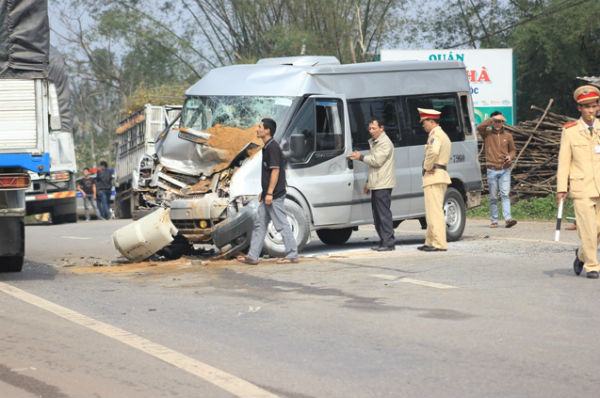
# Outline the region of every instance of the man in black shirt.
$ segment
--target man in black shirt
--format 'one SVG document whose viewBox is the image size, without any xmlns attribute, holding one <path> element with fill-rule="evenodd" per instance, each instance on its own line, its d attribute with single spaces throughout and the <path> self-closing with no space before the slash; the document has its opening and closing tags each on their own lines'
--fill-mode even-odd
<svg viewBox="0 0 600 398">
<path fill-rule="evenodd" d="M 285 161 L 282 152 L 278 143 L 272 139 L 276 129 L 276 124 L 274 120 L 266 118 L 261 121 L 257 129 L 257 136 L 265 142 L 262 151 L 262 165 L 261 182 L 262 190 L 258 198 L 260 202 L 253 231 L 248 256 L 238 256 L 238 260 L 247 264 L 258 264 L 258 259 L 261 253 L 269 222 L 272 221 L 277 231 L 281 234 L 285 248 L 286 254 L 284 258 L 279 259 L 277 263 L 294 263 L 298 262 L 297 244 L 294 238 L 292 230 L 286 215 L 284 202 L 286 194 Z"/>
<path fill-rule="evenodd" d="M 100 168 L 97 172 L 96 177 L 96 183 L 98 196 L 97 199 L 98 206 L 101 216 L 106 219 L 110 218 L 110 203 L 112 173 L 107 169 L 108 165 L 106 161 L 100 161 Z"/>
<path fill-rule="evenodd" d="M 83 199 L 85 212 L 85 217 L 86 221 L 90 221 L 89 206 L 92 207 L 97 218 L 103 220 L 103 216 L 100 214 L 98 209 L 96 205 L 97 196 L 95 179 L 89 176 L 89 169 L 85 168 L 83 171 L 84 176 L 78 183 L 78 191 L 83 195 Z"/>
</svg>

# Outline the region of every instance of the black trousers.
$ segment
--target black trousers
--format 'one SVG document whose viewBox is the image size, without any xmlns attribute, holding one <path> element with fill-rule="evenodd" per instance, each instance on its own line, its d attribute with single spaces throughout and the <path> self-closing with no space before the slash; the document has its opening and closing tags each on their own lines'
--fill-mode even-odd
<svg viewBox="0 0 600 398">
<path fill-rule="evenodd" d="M 392 215 L 390 207 L 391 207 L 391 196 L 392 188 L 386 189 L 371 190 L 371 202 L 375 228 L 380 240 L 380 245 L 384 247 L 393 247 L 395 243 Z"/>
</svg>

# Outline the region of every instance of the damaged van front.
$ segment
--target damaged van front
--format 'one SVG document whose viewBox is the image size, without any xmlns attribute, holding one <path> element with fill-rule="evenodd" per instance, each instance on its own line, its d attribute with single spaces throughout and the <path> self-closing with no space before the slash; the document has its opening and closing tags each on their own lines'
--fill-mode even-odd
<svg viewBox="0 0 600 398">
<path fill-rule="evenodd" d="M 256 129 L 262 118 L 270 117 L 282 125 L 289 116 L 294 101 L 294 97 L 266 96 L 212 96 L 188 95 L 183 106 L 179 127 L 167 131 L 157 145 L 155 164 L 147 159 L 143 159 L 144 164 L 153 164 L 150 181 L 140 183 L 156 188 L 147 200 L 157 205 L 165 205 L 171 208 L 170 217 L 180 234 L 178 244 L 214 244 L 224 254 L 238 252 L 248 246 L 255 213 L 258 205 L 257 196 L 260 190 L 260 169 L 262 141 L 256 136 Z"/>
</svg>

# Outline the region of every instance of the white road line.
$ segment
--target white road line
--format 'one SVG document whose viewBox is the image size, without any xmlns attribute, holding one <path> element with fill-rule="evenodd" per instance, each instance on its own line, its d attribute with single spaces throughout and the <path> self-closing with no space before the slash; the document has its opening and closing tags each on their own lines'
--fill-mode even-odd
<svg viewBox="0 0 600 398">
<path fill-rule="evenodd" d="M 371 276 L 376 278 L 388 280 L 392 281 L 398 279 L 398 276 L 391 275 L 387 274 L 372 274 Z"/>
<path fill-rule="evenodd" d="M 494 237 L 495 240 L 509 240 L 529 242 L 536 243 L 545 243 L 554 245 L 558 244 L 578 247 L 579 245 L 578 243 L 574 242 L 569 242 L 561 241 L 557 242 L 552 240 L 534 239 L 527 238 L 505 237 Z"/>
<path fill-rule="evenodd" d="M 132 347 L 181 369 L 206 381 L 238 397 L 254 397 L 277 398 L 277 396 L 251 383 L 226 372 L 199 361 L 166 347 L 124 330 L 89 317 L 24 291 L 0 281 L 0 291 L 25 302 L 52 313 L 65 319 Z"/>
<path fill-rule="evenodd" d="M 409 283 L 424 286 L 441 289 L 453 289 L 458 288 L 455 286 L 438 283 L 419 280 L 410 278 L 402 277 L 398 277 L 393 275 L 385 274 L 372 274 L 371 276 L 376 278 L 405 283 Z"/>
<path fill-rule="evenodd" d="M 91 237 L 87 237 L 71 236 L 61 236 L 61 238 L 69 239 L 84 240 L 88 240 L 92 239 Z"/>
<path fill-rule="evenodd" d="M 453 289 L 458 288 L 455 286 L 438 283 L 431 282 L 408 278 L 401 278 L 397 281 L 400 282 L 409 283 L 419 285 L 435 288 L 442 289 Z"/>
</svg>

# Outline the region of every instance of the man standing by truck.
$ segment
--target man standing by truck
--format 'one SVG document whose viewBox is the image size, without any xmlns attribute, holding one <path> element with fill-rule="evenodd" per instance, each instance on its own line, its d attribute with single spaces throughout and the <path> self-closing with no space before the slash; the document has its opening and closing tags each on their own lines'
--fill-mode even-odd
<svg viewBox="0 0 600 398">
<path fill-rule="evenodd" d="M 97 172 L 96 177 L 97 201 L 99 212 L 104 219 L 110 219 L 110 200 L 112 184 L 112 174 L 108 169 L 108 165 L 106 161 L 100 161 L 100 168 Z"/>
<path fill-rule="evenodd" d="M 96 204 L 97 198 L 97 192 L 96 183 L 94 179 L 89 176 L 89 168 L 85 167 L 83 171 L 84 176 L 78 183 L 78 190 L 82 193 L 83 197 L 84 206 L 85 212 L 85 217 L 86 221 L 90 221 L 89 207 L 92 207 L 97 218 L 104 221 L 104 217 L 100 213 Z"/>
<path fill-rule="evenodd" d="M 284 258 L 280 258 L 276 263 L 298 263 L 298 257 L 297 244 L 287 217 L 284 204 L 286 193 L 285 162 L 282 152 L 278 143 L 272 139 L 276 129 L 276 121 L 265 117 L 260 123 L 257 129 L 257 135 L 264 143 L 262 151 L 261 185 L 262 191 L 257 198 L 260 202 L 252 235 L 248 256 L 239 256 L 238 260 L 244 263 L 252 265 L 258 264 L 258 259 L 261 253 L 269 222 L 272 221 L 277 231 L 281 234 L 286 253 Z"/>
<path fill-rule="evenodd" d="M 369 132 L 371 136 L 369 140 L 370 151 L 369 155 L 364 156 L 358 151 L 352 153 L 348 156 L 352 160 L 359 160 L 365 163 L 369 166 L 369 174 L 367 180 L 363 189 L 366 194 L 371 193 L 371 200 L 372 210 L 375 228 L 380 240 L 378 246 L 372 249 L 376 251 L 391 251 L 395 249 L 395 242 L 392 213 L 391 212 L 391 192 L 395 185 L 394 156 L 394 145 L 386 134 L 381 120 L 373 119 L 369 122 Z"/>
<path fill-rule="evenodd" d="M 516 154 L 516 149 L 512 135 L 504 129 L 504 123 L 506 120 L 500 111 L 493 111 L 489 118 L 482 122 L 477 128 L 477 130 L 484 143 L 486 156 L 487 176 L 489 191 L 490 222 L 490 228 L 497 228 L 499 215 L 498 210 L 498 189 L 500 192 L 502 211 L 506 228 L 510 228 L 518 223 L 511 217 L 510 190 L 511 177 L 510 170 L 510 165 Z"/>
<path fill-rule="evenodd" d="M 431 109 L 418 108 L 420 119 L 424 129 L 428 134 L 422 173 L 423 177 L 423 185 L 427 226 L 425 244 L 418 247 L 419 250 L 430 252 L 447 250 L 446 225 L 443 204 L 447 186 L 451 181 L 446 169 L 448 164 L 451 150 L 451 141 L 437 122 L 440 118 L 441 112 Z"/>
</svg>

